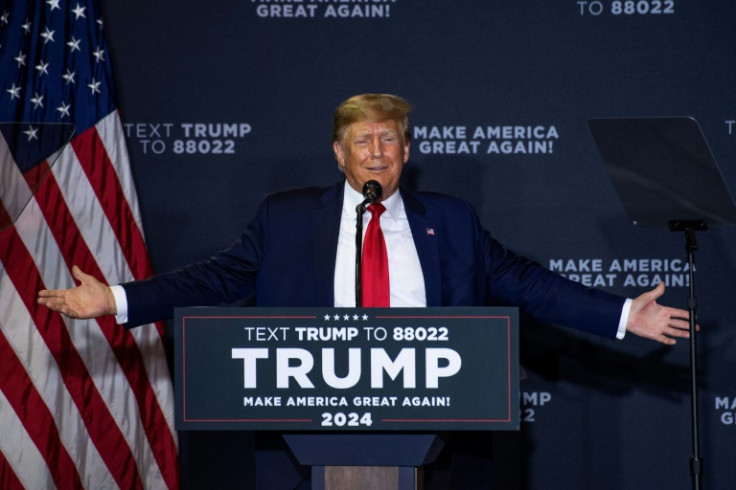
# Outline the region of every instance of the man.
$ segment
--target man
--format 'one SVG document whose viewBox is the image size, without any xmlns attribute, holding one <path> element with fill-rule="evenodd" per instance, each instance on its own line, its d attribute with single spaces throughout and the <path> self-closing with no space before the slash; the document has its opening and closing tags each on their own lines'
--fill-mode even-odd
<svg viewBox="0 0 736 490">
<path fill-rule="evenodd" d="M 81 285 L 73 289 L 40 291 L 38 302 L 74 318 L 87 318 L 114 313 L 127 328 L 171 316 L 176 306 L 204 306 L 248 300 L 251 305 L 284 307 L 355 306 L 355 207 L 363 201 L 362 189 L 366 181 L 375 180 L 382 187 L 380 225 L 385 240 L 388 264 L 388 307 L 513 305 L 543 322 L 561 324 L 611 338 L 620 338 L 628 332 L 670 345 L 689 336 L 688 312 L 658 305 L 656 301 L 664 292 L 664 285 L 630 300 L 572 282 L 508 251 L 484 230 L 472 208 L 462 200 L 438 194 L 412 192 L 400 187 L 400 176 L 410 154 L 409 104 L 397 96 L 366 93 L 346 100 L 335 111 L 333 130 L 333 150 L 345 180 L 327 188 L 307 188 L 271 194 L 263 201 L 252 223 L 232 246 L 207 260 L 176 271 L 110 288 L 75 267 L 72 272 Z M 373 211 L 368 211 L 365 218 L 367 224 Z"/>
<path fill-rule="evenodd" d="M 327 188 L 310 188 L 274 194 L 264 200 L 255 219 L 235 244 L 210 259 L 167 274 L 110 288 L 75 267 L 72 272 L 81 285 L 70 290 L 46 290 L 39 292 L 39 303 L 74 318 L 89 318 L 114 313 L 127 328 L 172 316 L 174 306 L 214 305 L 250 299 L 258 306 L 354 306 L 354 263 L 355 205 L 362 201 L 362 187 L 367 180 L 378 180 L 383 190 L 381 201 L 388 209 L 380 218 L 387 244 L 390 275 L 390 306 L 477 306 L 499 304 L 520 306 L 525 312 L 547 323 L 557 323 L 609 337 L 621 337 L 628 332 L 670 345 L 689 336 L 688 312 L 658 305 L 655 300 L 665 292 L 662 284 L 632 301 L 571 282 L 503 248 L 480 225 L 474 212 L 466 202 L 438 194 L 414 193 L 399 188 L 400 176 L 410 154 L 409 104 L 397 96 L 382 94 L 362 94 L 344 101 L 335 112 L 333 131 L 333 150 L 346 182 Z"/>
</svg>

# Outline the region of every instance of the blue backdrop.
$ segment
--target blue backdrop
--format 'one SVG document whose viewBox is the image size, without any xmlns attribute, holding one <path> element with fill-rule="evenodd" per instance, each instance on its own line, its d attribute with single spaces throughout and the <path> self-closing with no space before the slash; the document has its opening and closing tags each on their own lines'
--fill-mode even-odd
<svg viewBox="0 0 736 490">
<path fill-rule="evenodd" d="M 158 272 L 204 257 L 229 244 L 250 221 L 263 194 L 284 187 L 332 183 L 340 177 L 330 147 L 332 110 L 344 99 L 360 92 L 392 92 L 412 101 L 413 141 L 405 185 L 462 196 L 471 202 L 495 237 L 514 250 L 573 277 L 633 297 L 663 280 L 670 286 L 662 302 L 686 309 L 685 238 L 664 229 L 634 227 L 629 223 L 587 129 L 587 120 L 598 117 L 691 116 L 699 121 L 729 188 L 736 191 L 736 5 L 730 0 L 699 2 L 679 0 L 561 0 L 546 2 L 495 0 L 292 1 L 214 0 L 205 3 L 189 0 L 102 2 L 150 255 Z M 523 323 L 520 353 L 529 378 L 522 382 L 522 431 L 494 439 L 498 478 L 509 488 L 554 489 L 689 488 L 691 447 L 687 342 L 668 348 L 636 338 L 612 342 L 561 328 Z M 736 345 L 734 299 L 736 288 L 736 230 L 719 226 L 700 234 L 696 276 L 701 326 L 701 440 L 707 488 L 727 489 L 736 481 Z M 185 486 L 229 487 L 235 482 L 249 488 L 254 465 L 251 438 L 239 433 L 181 433 L 182 476 Z"/>
</svg>

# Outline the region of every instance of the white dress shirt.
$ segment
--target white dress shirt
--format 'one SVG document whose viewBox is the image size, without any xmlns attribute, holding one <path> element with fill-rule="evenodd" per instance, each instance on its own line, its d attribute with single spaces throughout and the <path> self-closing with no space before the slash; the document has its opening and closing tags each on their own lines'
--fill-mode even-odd
<svg viewBox="0 0 736 490">
<path fill-rule="evenodd" d="M 387 248 L 389 268 L 390 307 L 426 307 L 426 294 L 423 274 L 402 199 L 398 191 L 382 202 L 386 209 L 380 217 L 380 222 Z M 338 243 L 334 281 L 334 303 L 336 307 L 356 307 L 355 288 L 355 272 L 356 250 L 355 241 L 357 213 L 356 208 L 363 200 L 363 196 L 346 183 L 345 188 Z M 366 230 L 371 216 L 370 210 L 363 214 L 363 234 Z"/>
<path fill-rule="evenodd" d="M 381 226 L 386 243 L 389 263 L 390 303 L 391 307 L 426 307 L 426 295 L 423 274 L 402 199 L 398 191 L 382 202 L 386 210 L 381 216 Z M 344 196 L 339 235 L 334 280 L 334 306 L 339 307 L 355 307 L 355 239 L 357 214 L 354 208 L 363 201 L 363 196 L 349 186 L 346 181 L 344 188 Z M 117 309 L 116 321 L 121 325 L 128 321 L 128 305 L 124 289 L 120 286 L 111 286 Z M 626 299 L 622 311 L 617 333 L 618 340 L 624 338 L 632 300 Z M 364 234 L 370 219 L 370 210 L 363 215 L 363 230 Z"/>
</svg>

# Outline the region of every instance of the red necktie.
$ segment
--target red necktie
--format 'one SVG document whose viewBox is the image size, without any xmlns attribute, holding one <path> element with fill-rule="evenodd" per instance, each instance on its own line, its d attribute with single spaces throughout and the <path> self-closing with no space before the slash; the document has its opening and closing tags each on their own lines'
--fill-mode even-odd
<svg viewBox="0 0 736 490">
<path fill-rule="evenodd" d="M 368 208 L 372 215 L 365 234 L 362 261 L 362 290 L 364 307 L 390 307 L 389 273 L 387 253 L 383 233 L 380 226 L 380 215 L 385 211 L 385 207 L 379 203 L 371 203 Z"/>
</svg>

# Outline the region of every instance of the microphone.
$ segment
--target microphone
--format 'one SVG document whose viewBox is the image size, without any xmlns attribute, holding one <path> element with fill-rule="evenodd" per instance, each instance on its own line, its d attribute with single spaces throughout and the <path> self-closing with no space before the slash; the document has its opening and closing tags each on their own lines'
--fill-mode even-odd
<svg viewBox="0 0 736 490">
<path fill-rule="evenodd" d="M 365 200 L 356 207 L 357 218 L 356 221 L 356 248 L 355 271 L 355 281 L 356 307 L 362 307 L 362 289 L 361 285 L 362 273 L 362 241 L 363 215 L 366 210 L 366 204 L 374 203 L 379 200 L 382 194 L 382 187 L 376 180 L 369 180 L 364 185 L 362 190 Z"/>
<path fill-rule="evenodd" d="M 365 200 L 356 207 L 356 211 L 362 215 L 366 209 L 366 205 L 373 203 L 377 201 L 381 198 L 382 193 L 382 189 L 381 184 L 374 180 L 368 180 L 364 185 L 362 191 Z"/>
<path fill-rule="evenodd" d="M 381 197 L 382 193 L 382 189 L 381 184 L 374 180 L 368 180 L 364 185 L 362 191 L 365 200 L 364 204 L 377 202 Z"/>
</svg>

